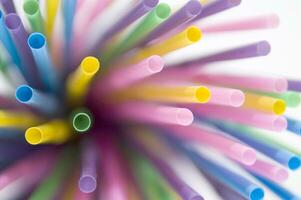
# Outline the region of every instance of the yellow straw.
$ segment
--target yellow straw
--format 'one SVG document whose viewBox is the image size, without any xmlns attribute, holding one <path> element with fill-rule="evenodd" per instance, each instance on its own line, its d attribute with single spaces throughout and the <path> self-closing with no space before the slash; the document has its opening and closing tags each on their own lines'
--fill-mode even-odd
<svg viewBox="0 0 301 200">
<path fill-rule="evenodd" d="M 82 102 L 87 92 L 89 86 L 92 79 L 98 71 L 100 67 L 100 64 L 97 58 L 93 57 L 87 57 L 82 60 L 82 61 L 80 65 L 77 70 L 70 75 L 67 81 L 67 93 L 68 101 L 73 104 L 78 104 Z"/>
<path fill-rule="evenodd" d="M 49 122 L 41 125 L 40 126 L 32 127 L 26 130 L 25 137 L 26 141 L 31 144 L 33 145 L 42 144 L 62 144 L 72 137 L 71 129 L 68 124 L 67 121 L 61 120 L 53 120 Z"/>
<path fill-rule="evenodd" d="M 46 0 L 46 19 L 45 23 L 46 25 L 46 35 L 49 41 L 50 41 L 52 34 L 54 26 L 56 16 L 59 4 L 59 0 Z M 50 45 L 50 42 L 49 43 Z"/>
<path fill-rule="evenodd" d="M 201 31 L 198 27 L 194 26 L 190 26 L 183 31 L 164 41 L 158 44 L 155 44 L 145 48 L 141 50 L 135 55 L 130 60 L 130 62 L 137 62 L 152 55 L 158 55 L 162 56 L 176 50 L 187 46 L 197 42 L 201 39 L 202 35 Z"/>
<path fill-rule="evenodd" d="M 286 105 L 284 100 L 275 98 L 272 97 L 259 95 L 251 93 L 246 92 L 245 95 L 245 101 L 243 105 L 244 108 L 247 108 L 256 110 L 273 114 L 277 115 L 281 115 L 285 112 L 286 108 Z"/>
<path fill-rule="evenodd" d="M 168 102 L 191 103 L 205 103 L 210 100 L 211 94 L 208 88 L 203 86 L 168 86 L 148 85 L 140 86 L 129 89 L 119 93 L 115 96 L 114 94 L 114 99 L 122 100 L 133 99 L 138 99 L 154 101 L 164 102 Z"/>
<path fill-rule="evenodd" d="M 41 123 L 42 120 L 39 118 L 30 113 L 22 112 L 3 111 L 0 111 L 0 127 L 12 127 L 21 129 L 25 129 L 29 127 L 34 126 L 40 123 Z"/>
</svg>

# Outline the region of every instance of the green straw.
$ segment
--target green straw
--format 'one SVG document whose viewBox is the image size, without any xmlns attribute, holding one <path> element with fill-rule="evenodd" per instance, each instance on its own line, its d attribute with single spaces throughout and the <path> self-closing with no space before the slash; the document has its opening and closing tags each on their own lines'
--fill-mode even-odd
<svg viewBox="0 0 301 200">
<path fill-rule="evenodd" d="M 42 18 L 40 10 L 38 1 L 36 0 L 26 0 L 23 5 L 23 9 L 30 24 L 31 28 L 33 32 L 37 32 L 44 33 L 44 25 L 43 18 Z"/>
<path fill-rule="evenodd" d="M 108 51 L 102 57 L 103 62 L 107 63 L 108 61 L 124 52 L 128 49 L 132 47 L 147 36 L 150 32 L 169 17 L 171 12 L 171 9 L 169 5 L 165 3 L 160 3 L 135 27 L 119 42 Z"/>
<path fill-rule="evenodd" d="M 55 167 L 54 168 L 50 175 L 44 180 L 42 182 L 31 195 L 28 200 L 52 200 L 57 194 L 57 193 L 62 185 L 63 182 L 68 178 L 72 171 L 73 170 L 71 170 L 75 163 L 77 159 L 77 151 L 78 149 L 74 146 L 68 146 L 70 147 L 66 147 L 60 155 Z"/>
<path fill-rule="evenodd" d="M 72 126 L 76 132 L 82 133 L 86 132 L 91 128 L 92 124 L 92 114 L 86 109 L 81 108 L 76 110 L 72 113 L 71 122 L 72 120 Z"/>
<path fill-rule="evenodd" d="M 292 108 L 299 106 L 301 102 L 301 98 L 299 93 L 297 92 L 289 91 L 281 94 L 277 94 L 275 93 L 267 94 L 267 95 L 272 97 L 281 99 L 285 101 L 287 106 L 290 107 L 294 107 Z"/>
</svg>

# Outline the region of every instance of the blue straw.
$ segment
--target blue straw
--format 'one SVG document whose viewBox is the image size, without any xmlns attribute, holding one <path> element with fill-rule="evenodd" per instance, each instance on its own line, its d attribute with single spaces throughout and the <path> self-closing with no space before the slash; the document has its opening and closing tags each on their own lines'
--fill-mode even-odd
<svg viewBox="0 0 301 200">
<path fill-rule="evenodd" d="M 218 181 L 226 185 L 246 198 L 252 200 L 261 200 L 264 196 L 264 192 L 262 188 L 261 188 L 244 177 L 237 174 L 213 162 L 206 159 L 196 152 L 188 147 L 178 139 L 170 136 L 166 136 L 166 141 L 180 150 L 188 156 L 195 164 L 199 169 L 207 173 L 212 177 Z"/>
<path fill-rule="evenodd" d="M 22 103 L 30 105 L 47 114 L 52 114 L 56 113 L 59 109 L 59 104 L 57 100 L 52 96 L 42 93 L 34 89 L 27 85 L 21 85 L 16 89 L 15 96 L 18 101 Z"/>
<path fill-rule="evenodd" d="M 286 117 L 287 121 L 287 130 L 298 135 L 301 135 L 301 121 L 296 120 L 288 117 Z"/>
<path fill-rule="evenodd" d="M 41 78 L 42 76 L 42 80 L 48 90 L 53 92 L 57 91 L 58 87 L 58 82 L 54 68 L 53 64 L 49 55 L 46 38 L 43 34 L 36 32 L 31 34 L 30 35 L 28 39 L 28 44 L 33 54 L 34 59 L 37 65 L 40 75 Z"/>
<path fill-rule="evenodd" d="M 273 182 L 262 177 L 258 176 L 254 174 L 252 175 L 255 177 L 264 184 L 268 187 L 282 199 L 287 200 L 301 200 L 301 197 L 298 196 L 284 188 L 277 184 Z"/>
<path fill-rule="evenodd" d="M 215 122 L 211 121 L 211 125 L 212 124 L 217 128 L 222 131 L 233 136 L 247 144 L 271 158 L 288 168 L 292 170 L 295 170 L 299 168 L 301 164 L 301 158 L 291 152 L 284 149 L 278 148 L 274 146 L 259 141 L 254 138 L 249 137 L 245 134 L 243 134 L 240 130 L 225 124 L 226 123 L 219 122 Z"/>
</svg>

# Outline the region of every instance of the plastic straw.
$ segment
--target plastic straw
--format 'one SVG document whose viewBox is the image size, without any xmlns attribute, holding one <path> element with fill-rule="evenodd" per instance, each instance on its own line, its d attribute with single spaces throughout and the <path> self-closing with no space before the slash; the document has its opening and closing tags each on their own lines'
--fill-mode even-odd
<svg viewBox="0 0 301 200">
<path fill-rule="evenodd" d="M 264 143 L 260 141 L 257 137 L 252 137 L 251 135 L 243 134 L 242 135 L 241 131 L 229 125 L 219 122 L 214 122 L 210 121 L 210 123 L 213 123 L 215 127 L 216 127 L 220 130 L 235 137 L 259 151 L 272 159 L 285 166 L 292 170 L 294 170 L 298 169 L 301 165 L 301 158 L 295 154 L 282 148 L 276 147 L 268 143 Z M 204 121 L 208 122 L 207 120 Z"/>
<path fill-rule="evenodd" d="M 156 55 L 163 56 L 171 52 L 182 48 L 195 43 L 199 41 L 201 39 L 202 35 L 201 31 L 198 27 L 194 26 L 190 26 L 183 31 L 175 35 L 168 39 L 157 44 L 154 44 L 146 47 L 140 50 L 131 58 L 130 57 L 130 62 L 136 62 L 141 60 L 152 55 Z"/>
<path fill-rule="evenodd" d="M 225 155 L 245 165 L 251 165 L 255 163 L 256 159 L 256 154 L 255 150 L 245 145 L 238 142 L 225 137 L 213 131 L 207 130 L 203 128 L 195 126 L 184 127 L 184 129 L 181 127 L 171 127 L 165 128 L 170 134 L 175 135 L 183 139 L 194 141 L 208 146 L 216 149 Z"/>
<path fill-rule="evenodd" d="M 206 73 L 202 73 L 195 76 L 197 78 L 192 78 L 195 80 L 203 82 L 203 83 L 214 84 L 225 86 L 248 89 L 253 90 L 265 92 L 277 93 L 281 93 L 286 92 L 288 87 L 288 83 L 286 79 L 284 78 L 275 78 L 265 77 L 251 76 L 235 75 L 213 74 Z"/>
<path fill-rule="evenodd" d="M 98 59 L 94 57 L 87 57 L 82 60 L 82 61 L 80 65 L 76 71 L 69 75 L 66 85 L 67 95 L 68 100 L 73 104 L 77 104 L 81 103 L 84 99 L 91 81 L 96 74 L 100 68 L 100 64 Z"/>
<path fill-rule="evenodd" d="M 301 121 L 295 119 L 289 118 L 291 117 L 286 117 L 288 125 L 287 127 L 287 131 L 288 129 L 289 131 L 298 135 L 301 135 Z"/>
<path fill-rule="evenodd" d="M 301 92 L 301 81 L 293 80 L 288 80 L 288 89 L 294 91 Z"/>
<path fill-rule="evenodd" d="M 193 121 L 193 115 L 191 111 L 185 108 L 167 106 L 152 104 L 141 103 L 137 102 L 127 103 L 115 106 L 116 114 L 117 119 L 120 119 L 132 121 L 137 121 L 145 123 L 158 124 L 173 124 L 177 125 L 186 126 L 190 125 Z"/>
<path fill-rule="evenodd" d="M 55 23 L 57 12 L 59 6 L 60 0 L 46 0 L 46 18 L 45 23 L 46 35 L 49 41 L 51 41 L 53 30 Z"/>
<path fill-rule="evenodd" d="M 83 153 L 82 151 L 81 162 L 82 164 L 81 169 L 81 173 L 80 178 L 78 181 L 78 186 L 82 192 L 87 193 L 91 193 L 96 190 L 97 184 L 97 154 L 95 146 L 90 140 L 86 140 L 82 142 Z"/>
<path fill-rule="evenodd" d="M 11 13 L 15 13 L 16 12 L 14 4 L 15 3 L 11 0 L 2 0 L 0 1 L 2 6 L 4 9 L 6 13 L 7 14 Z"/>
<path fill-rule="evenodd" d="M 267 96 L 263 96 L 247 92 L 245 94 L 245 100 L 243 106 L 245 108 L 252 109 L 258 111 L 265 112 L 270 114 L 281 115 L 285 112 L 286 108 L 286 102 L 281 99 L 274 98 Z"/>
<path fill-rule="evenodd" d="M 51 199 L 54 198 L 62 184 L 62 182 L 66 181 L 66 180 L 70 174 L 71 170 L 70 171 L 71 168 L 74 164 L 76 160 L 76 148 L 72 146 L 69 146 L 64 149 L 61 153 L 55 167 L 48 177 L 42 181 L 39 185 L 33 192 L 28 199 L 31 200 Z"/>
<path fill-rule="evenodd" d="M 60 144 L 64 143 L 69 140 L 72 136 L 71 130 L 67 122 L 63 120 L 53 120 L 51 121 L 46 123 L 35 127 L 31 127 L 25 131 L 25 138 L 28 143 L 33 145 L 44 144 Z"/>
<path fill-rule="evenodd" d="M 31 33 L 28 39 L 28 44 L 31 50 L 39 71 L 40 77 L 43 77 L 42 81 L 47 89 L 48 90 L 54 92 L 58 90 L 58 79 L 50 56 L 48 50 L 47 43 L 46 39 L 44 35 L 40 33 Z"/>
<path fill-rule="evenodd" d="M 175 86 L 143 85 L 139 85 L 141 86 L 136 86 L 128 89 L 119 93 L 117 93 L 117 97 L 122 98 L 119 100 L 128 99 L 140 99 L 144 100 L 161 102 L 190 103 L 206 103 L 210 100 L 211 96 L 211 92 L 207 87 L 203 86 Z"/>
<path fill-rule="evenodd" d="M 92 114 L 86 109 L 78 109 L 74 111 L 73 111 L 71 119 L 73 128 L 76 132 L 83 133 L 88 131 L 92 126 Z"/>
<path fill-rule="evenodd" d="M 267 95 L 275 98 L 278 98 L 284 100 L 287 106 L 290 107 L 294 108 L 299 106 L 301 102 L 301 98 L 300 93 L 291 91 L 287 91 L 287 92 L 280 94 L 269 93 L 265 95 Z"/>
<path fill-rule="evenodd" d="M 171 16 L 165 21 L 147 35 L 147 36 L 144 40 L 138 44 L 141 46 L 143 46 L 152 40 L 156 39 L 157 38 L 175 28 L 185 23 L 186 23 L 201 13 L 202 9 L 202 7 L 200 1 L 194 0 L 189 0 L 184 6 Z"/>
<path fill-rule="evenodd" d="M 250 181 L 246 178 L 235 173 L 224 167 L 210 161 L 199 154 L 196 151 L 184 146 L 178 139 L 172 138 L 167 139 L 187 155 L 196 165 L 199 168 L 207 173 L 213 178 L 219 182 L 228 186 L 233 190 L 237 192 L 247 199 L 254 200 L 258 200 L 264 198 L 264 191 L 258 186 Z"/>
<path fill-rule="evenodd" d="M 21 103 L 27 104 L 47 114 L 53 115 L 59 111 L 59 103 L 55 97 L 51 95 L 45 93 L 39 92 L 40 91 L 34 89 L 27 85 L 21 85 L 16 89 L 15 94 L 16 99 Z M 47 106 L 45 106 L 45 102 L 47 102 Z"/>
<path fill-rule="evenodd" d="M 39 6 L 39 2 L 36 0 L 26 0 L 23 5 L 23 9 L 30 24 L 32 32 L 39 32 L 44 33 L 44 23 L 40 10 Z"/>
<path fill-rule="evenodd" d="M 27 112 L 6 111 L 1 111 L 0 114 L 0 127 L 8 128 L 25 129 L 31 126 L 34 126 L 40 123 L 43 120 L 39 117 L 38 117 L 31 113 Z"/>
<path fill-rule="evenodd" d="M 245 125 L 252 126 L 269 130 L 277 131 L 279 132 L 285 130 L 287 126 L 287 122 L 285 118 L 281 116 L 271 115 L 263 113 L 259 113 L 251 110 L 246 110 L 229 107 L 215 106 L 205 105 L 207 106 L 192 106 L 188 105 L 190 106 L 185 106 L 190 109 L 194 112 L 195 115 L 199 115 L 205 117 L 213 118 L 240 123 Z"/>
</svg>

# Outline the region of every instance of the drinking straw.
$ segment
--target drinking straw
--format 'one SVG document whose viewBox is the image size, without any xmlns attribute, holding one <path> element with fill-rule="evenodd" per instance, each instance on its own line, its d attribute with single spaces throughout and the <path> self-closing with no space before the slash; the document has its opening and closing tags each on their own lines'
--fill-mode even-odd
<svg viewBox="0 0 301 200">
<path fill-rule="evenodd" d="M 38 124 L 42 121 L 41 117 L 38 117 L 31 113 L 22 111 L 23 112 L 9 111 L 2 111 L 4 110 L 0 111 L 0 127 L 8 128 L 25 129 L 29 127 L 34 126 Z"/>
<path fill-rule="evenodd" d="M 239 193 L 245 198 L 252 200 L 258 200 L 264 198 L 264 193 L 263 189 L 258 186 L 250 181 L 246 178 L 236 173 L 231 171 L 227 168 L 215 163 L 204 157 L 198 153 L 194 150 L 186 146 L 177 139 L 173 137 L 168 137 L 168 141 L 175 147 L 180 150 L 192 160 L 200 170 L 204 171 L 214 179 L 219 182 L 230 187 L 233 190 Z"/>
<path fill-rule="evenodd" d="M 26 0 L 23 5 L 23 9 L 28 20 L 30 24 L 32 32 L 39 32 L 44 33 L 44 23 L 40 10 L 39 6 L 39 2 L 36 0 Z"/>
<path fill-rule="evenodd" d="M 71 139 L 72 135 L 72 133 L 68 123 L 63 120 L 55 119 L 53 120 L 38 126 L 28 128 L 25 133 L 25 138 L 28 143 L 32 145 L 45 144 L 61 144 Z"/>
<path fill-rule="evenodd" d="M 240 5 L 241 1 L 242 0 L 218 0 L 207 4 L 204 6 L 202 11 L 197 17 L 192 20 L 195 21 L 205 18 L 223 11 L 227 10 L 236 6 Z"/>
<path fill-rule="evenodd" d="M 78 186 L 80 190 L 84 193 L 91 193 L 96 190 L 97 184 L 97 164 L 98 158 L 95 145 L 94 144 L 91 140 L 84 140 L 82 143 L 81 167 L 81 171 L 79 180 L 78 181 Z"/>
<path fill-rule="evenodd" d="M 151 10 L 158 4 L 158 0 L 142 0 L 132 8 L 128 10 L 127 14 L 124 16 L 119 20 L 105 32 L 103 36 L 97 41 L 92 49 L 93 55 L 98 55 L 98 51 L 103 44 L 116 34 L 121 31 Z"/>
<path fill-rule="evenodd" d="M 15 6 L 14 7 L 14 2 L 11 0 L 0 0 L 2 6 L 6 13 L 7 14 L 12 13 L 16 13 Z"/>
<path fill-rule="evenodd" d="M 108 92 L 114 90 L 119 90 L 127 87 L 130 85 L 155 74 L 161 72 L 164 66 L 164 62 L 162 58 L 160 56 L 154 55 L 153 55 L 136 64 L 125 66 L 121 66 L 117 69 L 115 69 L 104 77 L 102 82 L 100 80 L 99 89 L 105 92 Z M 128 76 L 124 76 L 125 73 Z M 103 85 L 107 85 L 104 88 Z"/>
<path fill-rule="evenodd" d="M 130 99 L 139 99 L 151 101 L 164 102 L 188 103 L 206 103 L 210 100 L 211 96 L 211 92 L 207 87 L 203 86 L 174 86 L 150 85 L 146 85 L 140 84 L 142 85 L 134 86 L 124 91 L 123 90 L 115 95 L 121 99 L 119 100 Z"/>
<path fill-rule="evenodd" d="M 47 114 L 53 114 L 59 111 L 59 103 L 57 99 L 53 96 L 49 94 L 43 93 L 27 85 L 21 85 L 16 89 L 15 94 L 15 96 L 17 100 L 21 103 L 27 104 L 36 108 L 40 111 L 41 111 Z M 47 106 L 45 106 L 45 102 L 47 102 Z"/>
<path fill-rule="evenodd" d="M 301 92 L 301 81 L 293 80 L 288 80 L 288 89 L 293 91 L 300 92 Z"/>
<path fill-rule="evenodd" d="M 98 59 L 94 57 L 89 56 L 89 57 L 84 58 L 79 66 L 76 71 L 69 75 L 66 85 L 67 95 L 68 101 L 74 104 L 80 104 L 84 99 L 87 92 L 89 86 L 93 78 L 96 74 L 100 68 L 100 64 Z"/>
<path fill-rule="evenodd" d="M 143 103 L 135 102 L 126 103 L 116 106 L 115 105 L 116 113 L 116 118 L 125 120 L 143 122 L 141 123 L 162 124 L 173 124 L 182 126 L 186 126 L 190 125 L 193 121 L 193 115 L 191 111 L 185 108 L 176 107 L 160 105 Z"/>
<path fill-rule="evenodd" d="M 175 66 L 182 66 L 186 68 L 189 66 L 193 66 L 200 65 L 213 62 L 224 61 L 249 58 L 265 56 L 270 53 L 270 48 L 271 50 L 270 44 L 266 41 L 260 41 L 255 43 L 249 44 L 243 46 L 237 47 L 208 55 L 209 56 L 200 57 L 196 59 L 184 62 L 174 65 Z"/>
<path fill-rule="evenodd" d="M 281 115 L 285 112 L 286 108 L 286 103 L 284 100 L 267 96 L 259 95 L 253 93 L 245 92 L 245 100 L 243 106 L 245 108 L 263 112 L 271 114 L 280 115 Z"/>
<path fill-rule="evenodd" d="M 202 81 L 204 83 L 220 85 L 253 90 L 264 92 L 277 93 L 283 93 L 287 91 L 288 85 L 288 81 L 284 78 L 262 77 L 255 76 L 233 75 L 216 74 L 204 73 L 200 73 L 202 74 L 197 74 L 194 79 L 194 80 L 198 81 Z"/>
<path fill-rule="evenodd" d="M 140 142 L 135 139 L 128 134 L 126 135 L 130 137 L 129 139 L 131 144 L 132 145 L 140 152 L 150 160 L 150 161 L 154 166 L 166 180 L 175 191 L 180 196 L 185 200 L 203 200 L 204 198 L 198 193 L 177 176 L 170 166 L 163 160 L 158 157 L 154 154 Z"/>
<path fill-rule="evenodd" d="M 230 88 L 226 88 L 213 86 L 207 86 L 211 93 L 211 97 L 208 103 L 211 104 L 222 105 L 226 106 L 239 107 L 244 104 L 245 98 L 245 97 L 244 93 L 240 90 Z"/>
<path fill-rule="evenodd" d="M 291 192 L 285 188 L 280 186 L 279 184 L 275 183 L 274 182 L 260 176 L 254 175 L 256 178 L 264 184 L 275 193 L 282 199 L 291 200 L 300 200 L 301 198 L 301 197 L 298 196 Z"/>
<path fill-rule="evenodd" d="M 139 44 L 139 46 L 143 46 L 145 45 L 152 40 L 156 39 L 157 38 L 175 28 L 181 25 L 186 23 L 201 13 L 202 9 L 202 7 L 200 1 L 196 0 L 189 0 L 184 6 L 157 27 L 146 36 Z"/>
<path fill-rule="evenodd" d="M 92 126 L 92 114 L 86 109 L 75 109 L 77 110 L 73 111 L 71 116 L 72 126 L 75 131 L 79 133 L 83 133 L 88 131 Z"/>
<path fill-rule="evenodd" d="M 288 179 L 288 173 L 286 169 L 282 167 L 276 165 L 263 160 L 257 159 L 255 163 L 253 165 L 249 166 L 242 166 L 245 168 L 249 171 L 255 174 L 259 175 L 277 183 L 281 183 Z"/>
<path fill-rule="evenodd" d="M 27 79 L 27 80 L 31 86 L 38 88 L 40 87 L 40 81 L 37 75 L 38 75 L 37 68 L 36 68 L 32 53 L 27 43 L 27 34 L 21 20 L 19 16 L 14 13 L 9 13 L 5 18 L 5 24 L 11 35 L 16 48 L 21 59 L 21 62 L 26 72 L 30 75 Z"/>
<path fill-rule="evenodd" d="M 107 63 L 113 58 L 119 55 L 128 49 L 134 46 L 140 41 L 147 36 L 147 34 L 169 17 L 171 10 L 170 6 L 168 4 L 164 3 L 160 3 L 136 26 L 123 38 L 115 45 L 111 48 L 111 50 L 106 51 L 102 56 L 105 63 Z"/>
<path fill-rule="evenodd" d="M 194 26 L 190 26 L 183 31 L 157 44 L 154 44 L 141 49 L 131 58 L 130 57 L 130 62 L 136 62 L 141 60 L 152 55 L 156 55 L 163 56 L 173 51 L 180 49 L 197 42 L 202 38 L 202 33 L 200 29 L 198 27 Z"/>
<path fill-rule="evenodd" d="M 187 105 L 186 107 L 192 110 L 194 114 L 198 116 L 199 115 L 205 117 L 213 118 L 240 123 L 246 125 L 264 129 L 280 132 L 286 129 L 287 125 L 287 122 L 285 118 L 281 116 L 272 115 L 263 113 L 256 112 L 251 110 L 246 110 L 229 107 L 219 106 L 213 106 L 209 105 L 203 106 Z"/>
<path fill-rule="evenodd" d="M 276 98 L 284 100 L 287 106 L 290 107 L 294 108 L 299 106 L 301 102 L 301 98 L 300 93 L 291 91 L 289 91 L 279 94 L 271 93 L 267 93 L 266 95 Z"/>
<path fill-rule="evenodd" d="M 205 121 L 210 123 L 220 130 L 237 138 L 243 142 L 251 146 L 258 151 L 259 151 L 277 162 L 287 167 L 292 170 L 294 170 L 298 169 L 301 165 L 301 158 L 295 154 L 287 150 L 282 148 L 276 147 L 268 143 L 262 143 L 257 137 L 253 137 L 250 135 L 242 134 L 240 130 L 238 130 L 230 125 L 225 123 L 212 121 L 213 120 L 209 121 L 205 119 Z"/>
<path fill-rule="evenodd" d="M 203 31 L 205 33 L 218 33 L 222 32 L 239 31 L 246 31 L 251 30 L 266 29 L 275 28 L 279 26 L 279 18 L 277 14 L 266 14 L 264 15 L 254 16 L 242 19 L 237 19 L 226 22 L 218 23 L 219 24 L 205 25 L 200 25 L 200 27 Z"/>
<path fill-rule="evenodd" d="M 175 135 L 183 139 L 188 140 L 195 141 L 199 143 L 204 144 L 217 150 L 227 156 L 245 165 L 251 165 L 255 163 L 256 159 L 256 154 L 255 150 L 245 145 L 231 139 L 223 136 L 212 130 L 207 130 L 204 128 L 194 125 L 184 128 L 180 127 L 171 126 L 164 128 L 170 134 Z"/>
<path fill-rule="evenodd" d="M 63 181 L 64 183 L 69 176 L 72 171 L 71 169 L 77 159 L 77 150 L 75 146 L 68 146 L 61 152 L 54 168 L 48 177 L 45 178 L 33 192 L 28 199 L 31 200 L 36 200 L 45 199 L 49 200 L 54 198 L 57 192 L 61 186 Z"/>
<path fill-rule="evenodd" d="M 286 117 L 287 121 L 287 130 L 298 135 L 301 135 L 301 122 L 298 120 L 288 117 Z"/>
<path fill-rule="evenodd" d="M 29 46 L 31 50 L 39 72 L 40 77 L 43 77 L 42 80 L 47 90 L 54 92 L 58 90 L 58 79 L 50 56 L 48 51 L 47 42 L 45 37 L 43 34 L 35 32 L 35 33 L 30 34 L 28 38 L 28 46 Z M 33 0 L 31 1 L 35 1 L 37 0 Z"/>
<path fill-rule="evenodd" d="M 53 30 L 55 22 L 57 11 L 59 6 L 60 0 L 46 0 L 46 12 L 45 29 L 46 35 L 49 41 L 51 41 Z"/>
</svg>

